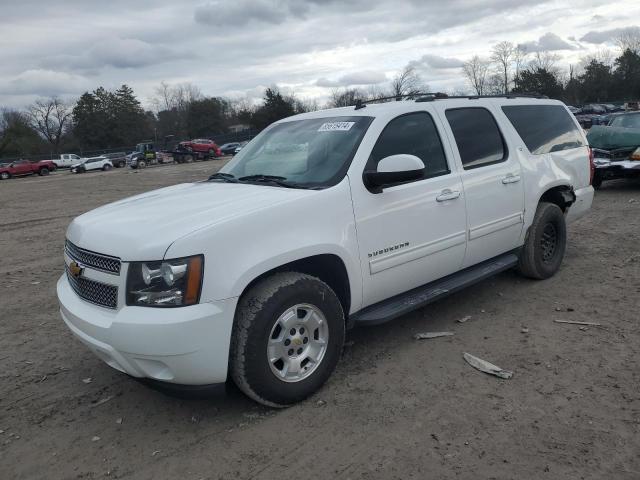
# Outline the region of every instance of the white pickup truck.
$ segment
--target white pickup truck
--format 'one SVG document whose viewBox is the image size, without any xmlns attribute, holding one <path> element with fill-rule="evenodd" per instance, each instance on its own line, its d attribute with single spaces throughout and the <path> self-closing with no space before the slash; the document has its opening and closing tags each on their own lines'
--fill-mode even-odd
<svg viewBox="0 0 640 480">
<path fill-rule="evenodd" d="M 80 163 L 86 159 L 75 154 L 59 154 L 59 158 L 55 158 L 51 160 L 58 168 L 69 168 L 75 165 Z"/>
<path fill-rule="evenodd" d="M 220 172 L 203 181 L 163 188 L 104 206 L 73 219 L 67 231 L 65 253 L 66 270 L 56 285 L 62 317 L 72 332 L 108 365 L 130 375 L 173 384 L 197 386 L 225 382 L 229 376 L 249 397 L 277 408 L 299 402 L 322 386 L 338 363 L 347 328 L 388 321 L 501 271 L 516 267 L 526 278 L 545 279 L 559 271 L 567 240 L 566 225 L 589 211 L 593 197 L 593 161 L 581 128 L 562 102 L 528 96 L 450 98 L 439 94 L 408 100 L 312 112 L 277 121 L 253 140 Z"/>
</svg>

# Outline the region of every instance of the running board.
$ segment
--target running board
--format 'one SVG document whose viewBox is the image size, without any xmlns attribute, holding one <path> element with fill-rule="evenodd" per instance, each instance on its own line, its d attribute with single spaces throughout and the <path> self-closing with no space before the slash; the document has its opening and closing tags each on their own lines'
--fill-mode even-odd
<svg viewBox="0 0 640 480">
<path fill-rule="evenodd" d="M 499 256 L 404 293 L 370 306 L 352 315 L 350 319 L 350 324 L 359 326 L 368 325 L 377 325 L 386 322 L 452 294 L 469 286 L 515 266 L 518 262 L 518 256 L 514 253 L 507 253 Z"/>
</svg>

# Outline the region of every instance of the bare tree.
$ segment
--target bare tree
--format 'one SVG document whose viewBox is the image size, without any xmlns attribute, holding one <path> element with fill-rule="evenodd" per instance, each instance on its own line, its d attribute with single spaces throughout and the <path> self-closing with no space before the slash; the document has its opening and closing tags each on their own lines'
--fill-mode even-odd
<svg viewBox="0 0 640 480">
<path fill-rule="evenodd" d="M 172 85 L 163 81 L 159 86 L 155 88 L 155 95 L 151 100 L 157 111 L 177 109 L 183 111 L 193 102 L 203 99 L 204 97 L 199 87 L 189 82 Z"/>
<path fill-rule="evenodd" d="M 394 77 L 391 83 L 391 95 L 398 97 L 405 95 L 414 95 L 425 89 L 425 85 L 413 66 L 406 66 L 399 74 Z"/>
<path fill-rule="evenodd" d="M 463 72 L 469 83 L 477 95 L 485 95 L 485 87 L 489 66 L 489 61 L 483 59 L 477 55 L 475 55 L 463 64 Z"/>
<path fill-rule="evenodd" d="M 528 65 L 529 70 L 533 71 L 538 70 L 545 70 L 551 73 L 558 73 L 557 63 L 560 59 L 560 55 L 547 51 L 539 51 L 534 54 L 532 59 Z"/>
<path fill-rule="evenodd" d="M 623 54 L 627 49 L 636 54 L 640 54 L 640 28 L 636 27 L 632 27 L 623 30 L 615 39 L 617 45 L 620 49 Z"/>
<path fill-rule="evenodd" d="M 494 61 L 502 76 L 502 93 L 506 95 L 509 91 L 510 81 L 510 72 L 512 64 L 513 63 L 516 49 L 511 42 L 503 41 L 493 46 L 491 58 Z"/>
<path fill-rule="evenodd" d="M 519 82 L 521 73 L 525 66 L 528 57 L 528 53 L 525 45 L 518 45 L 514 50 L 514 63 L 515 69 L 514 82 L 516 88 Z"/>
<path fill-rule="evenodd" d="M 50 97 L 52 98 L 38 100 L 28 108 L 27 112 L 31 126 L 51 144 L 57 153 L 62 137 L 71 121 L 72 115 L 72 109 L 57 97 Z"/>
<path fill-rule="evenodd" d="M 331 108 L 343 107 L 355 105 L 359 100 L 366 100 L 365 95 L 359 89 L 355 88 L 346 88 L 342 89 L 338 88 L 334 88 L 331 92 L 329 101 L 327 105 Z"/>
<path fill-rule="evenodd" d="M 613 67 L 615 59 L 613 52 L 609 49 L 605 48 L 602 48 L 591 54 L 585 56 L 581 58 L 578 64 L 577 73 L 578 75 L 584 72 L 587 65 L 594 61 L 603 64 L 608 67 Z"/>
</svg>

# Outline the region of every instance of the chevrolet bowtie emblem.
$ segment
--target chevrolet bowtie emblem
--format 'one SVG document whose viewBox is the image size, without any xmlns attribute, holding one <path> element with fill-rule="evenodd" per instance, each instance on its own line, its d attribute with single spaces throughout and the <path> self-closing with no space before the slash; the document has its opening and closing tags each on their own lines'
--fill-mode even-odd
<svg viewBox="0 0 640 480">
<path fill-rule="evenodd" d="M 75 278 L 79 278 L 82 273 L 83 269 L 77 262 L 73 261 L 68 266 L 70 274 Z"/>
</svg>

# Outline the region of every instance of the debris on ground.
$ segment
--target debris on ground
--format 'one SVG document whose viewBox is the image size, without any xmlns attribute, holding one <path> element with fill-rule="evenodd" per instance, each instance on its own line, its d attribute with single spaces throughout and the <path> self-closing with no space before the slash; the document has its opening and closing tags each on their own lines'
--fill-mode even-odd
<svg viewBox="0 0 640 480">
<path fill-rule="evenodd" d="M 471 320 L 472 316 L 469 315 L 457 320 L 458 323 L 464 323 L 470 320 Z"/>
<path fill-rule="evenodd" d="M 455 334 L 452 332 L 422 332 L 424 333 L 419 333 L 414 335 L 414 338 L 418 340 L 425 339 L 430 339 L 448 336 L 452 336 Z"/>
<path fill-rule="evenodd" d="M 525 334 L 529 333 L 529 329 L 526 327 L 522 327 L 521 332 L 521 333 Z"/>
<path fill-rule="evenodd" d="M 90 377 L 82 379 L 82 381 L 83 383 L 88 384 L 92 382 L 92 378 Z"/>
<path fill-rule="evenodd" d="M 119 418 L 117 418 L 115 422 L 117 424 L 122 424 L 123 420 L 123 418 L 121 417 Z"/>
<path fill-rule="evenodd" d="M 159 452 L 160 454 L 160 450 L 156 450 L 152 452 L 151 456 L 156 456 Z"/>
<path fill-rule="evenodd" d="M 92 408 L 99 406 L 109 401 L 115 397 L 113 396 L 109 396 L 102 399 L 91 405 L 89 406 Z"/>
<path fill-rule="evenodd" d="M 505 370 L 491 363 L 465 352 L 463 353 L 463 357 L 468 364 L 477 369 L 481 371 L 504 379 L 508 379 L 513 376 L 513 372 Z"/>
<path fill-rule="evenodd" d="M 92 438 L 92 442 L 96 442 L 100 440 L 101 438 L 99 436 L 95 436 Z"/>
<path fill-rule="evenodd" d="M 568 320 L 554 319 L 554 323 L 573 324 L 587 326 L 601 327 L 602 326 L 600 323 L 592 322 L 587 322 Z"/>
</svg>

